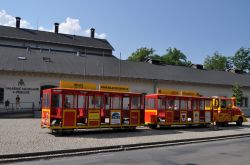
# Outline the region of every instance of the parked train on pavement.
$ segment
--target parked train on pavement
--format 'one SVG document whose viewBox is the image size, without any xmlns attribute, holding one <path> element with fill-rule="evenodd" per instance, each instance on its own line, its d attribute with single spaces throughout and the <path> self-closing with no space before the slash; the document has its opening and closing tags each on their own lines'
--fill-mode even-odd
<svg viewBox="0 0 250 165">
<path fill-rule="evenodd" d="M 226 125 L 230 122 L 237 122 L 235 123 L 240 126 L 247 120 L 242 111 L 236 105 L 236 98 L 214 97 L 204 97 L 193 91 L 180 91 L 165 89 L 158 89 L 156 94 L 149 94 L 145 95 L 140 93 L 129 92 L 129 88 L 125 86 L 112 85 L 106 84 L 100 84 L 98 91 L 96 84 L 90 83 L 83 83 L 60 81 L 60 88 L 54 88 L 43 90 L 41 127 L 48 128 L 54 132 L 72 131 L 76 129 L 107 128 L 123 128 L 134 129 L 138 126 L 142 126 L 146 125 L 152 128 L 158 128 L 162 126 L 183 125 L 202 125 L 204 126 L 216 123 L 218 125 Z"/>
</svg>

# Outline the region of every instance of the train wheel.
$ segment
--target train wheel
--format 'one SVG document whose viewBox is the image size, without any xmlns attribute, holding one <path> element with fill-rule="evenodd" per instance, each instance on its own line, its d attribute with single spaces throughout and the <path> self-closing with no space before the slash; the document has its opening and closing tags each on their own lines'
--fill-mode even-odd
<svg viewBox="0 0 250 165">
<path fill-rule="evenodd" d="M 59 136 L 67 135 L 71 135 L 74 131 L 74 129 L 57 129 L 59 130 L 55 130 L 55 134 Z"/>
<path fill-rule="evenodd" d="M 237 126 L 242 126 L 243 121 L 242 117 L 239 117 L 238 121 L 236 122 Z"/>
<path fill-rule="evenodd" d="M 128 128 L 133 131 L 134 130 L 136 130 L 136 126 L 132 126 Z"/>
<path fill-rule="evenodd" d="M 222 127 L 222 123 L 220 122 L 216 122 L 216 126 L 220 127 L 221 125 Z"/>
<path fill-rule="evenodd" d="M 228 127 L 229 125 L 229 123 L 228 122 L 224 122 L 223 125 L 224 127 Z"/>
<path fill-rule="evenodd" d="M 151 124 L 150 123 L 149 128 L 153 129 L 156 129 L 157 128 L 157 124 Z"/>
</svg>

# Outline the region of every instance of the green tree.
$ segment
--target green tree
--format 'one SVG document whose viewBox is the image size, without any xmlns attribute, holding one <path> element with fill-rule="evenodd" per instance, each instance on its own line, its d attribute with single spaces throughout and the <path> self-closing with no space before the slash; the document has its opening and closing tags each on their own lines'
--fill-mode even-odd
<svg viewBox="0 0 250 165">
<path fill-rule="evenodd" d="M 149 48 L 143 47 L 136 50 L 136 51 L 131 54 L 128 58 L 129 61 L 143 61 L 147 58 L 151 56 L 155 56 L 153 54 L 155 50 L 153 48 Z"/>
<path fill-rule="evenodd" d="M 189 60 L 188 62 L 186 55 L 179 50 L 175 48 L 169 48 L 168 50 L 167 48 L 167 53 L 161 57 L 162 61 L 166 63 L 166 64 L 173 65 L 186 66 L 190 66 L 192 64 Z"/>
<path fill-rule="evenodd" d="M 244 48 L 243 47 L 239 49 L 232 58 L 232 62 L 236 68 L 237 69 L 241 71 L 242 73 L 245 72 L 249 71 L 250 69 L 250 49 Z"/>
<path fill-rule="evenodd" d="M 241 88 L 238 84 L 235 84 L 232 89 L 233 94 L 231 95 L 234 97 L 236 97 L 236 104 L 239 105 L 241 104 L 243 95 L 243 92 Z"/>
<path fill-rule="evenodd" d="M 229 69 L 230 65 L 230 61 L 229 58 L 225 57 L 226 56 L 221 55 L 217 52 L 215 52 L 213 56 L 207 56 L 204 61 L 204 65 L 203 63 L 205 69 L 212 70 L 222 70 Z"/>
</svg>

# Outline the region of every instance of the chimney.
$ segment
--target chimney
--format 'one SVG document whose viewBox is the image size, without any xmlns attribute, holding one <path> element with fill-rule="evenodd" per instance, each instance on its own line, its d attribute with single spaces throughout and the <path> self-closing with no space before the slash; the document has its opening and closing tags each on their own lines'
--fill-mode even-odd
<svg viewBox="0 0 250 165">
<path fill-rule="evenodd" d="M 91 38 L 94 38 L 95 36 L 95 29 L 93 28 L 90 29 L 91 33 Z"/>
<path fill-rule="evenodd" d="M 197 69 L 203 70 L 203 65 L 199 64 L 192 64 L 191 67 Z"/>
<path fill-rule="evenodd" d="M 20 28 L 20 22 L 21 18 L 20 17 L 16 17 L 16 28 Z"/>
<path fill-rule="evenodd" d="M 54 32 L 57 33 L 59 32 L 59 23 L 54 23 L 55 27 L 55 28 Z"/>
</svg>

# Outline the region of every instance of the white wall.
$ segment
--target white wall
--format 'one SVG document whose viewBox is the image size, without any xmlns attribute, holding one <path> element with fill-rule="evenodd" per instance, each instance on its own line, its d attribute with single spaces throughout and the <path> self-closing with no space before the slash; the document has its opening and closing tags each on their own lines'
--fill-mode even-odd
<svg viewBox="0 0 250 165">
<path fill-rule="evenodd" d="M 21 102 L 34 102 L 35 107 L 37 108 L 39 107 L 40 93 L 40 87 L 44 85 L 51 85 L 58 86 L 60 81 L 60 80 L 81 82 L 85 81 L 85 82 L 92 82 L 98 84 L 102 83 L 118 85 L 122 85 L 129 86 L 131 92 L 148 93 L 154 93 L 154 87 L 155 85 L 153 80 L 132 79 L 122 78 L 121 77 L 120 82 L 118 78 L 108 78 L 106 77 L 103 79 L 99 77 L 86 77 L 86 80 L 84 80 L 84 76 L 59 75 L 46 74 L 30 73 L 6 72 L 1 72 L 0 77 L 0 87 L 4 89 L 4 100 L 9 99 L 10 103 L 15 103 L 16 94 L 17 96 L 16 90 L 8 89 L 12 87 L 29 88 L 38 88 L 38 90 L 27 90 L 30 92 L 25 94 L 19 93 L 18 94 L 21 98 Z M 232 86 L 217 85 L 195 84 L 181 82 L 163 81 L 158 81 L 156 85 L 157 88 L 163 88 L 179 90 L 189 90 L 196 91 L 205 96 L 224 96 L 231 97 L 232 93 Z M 244 97 L 245 96 L 249 98 L 250 94 L 250 88 L 243 88 Z M 17 86 L 20 79 L 23 79 L 25 85 L 21 86 Z M 243 108 L 244 111 L 250 116 L 250 108 Z M 0 107 L 3 107 L 3 103 Z"/>
</svg>

